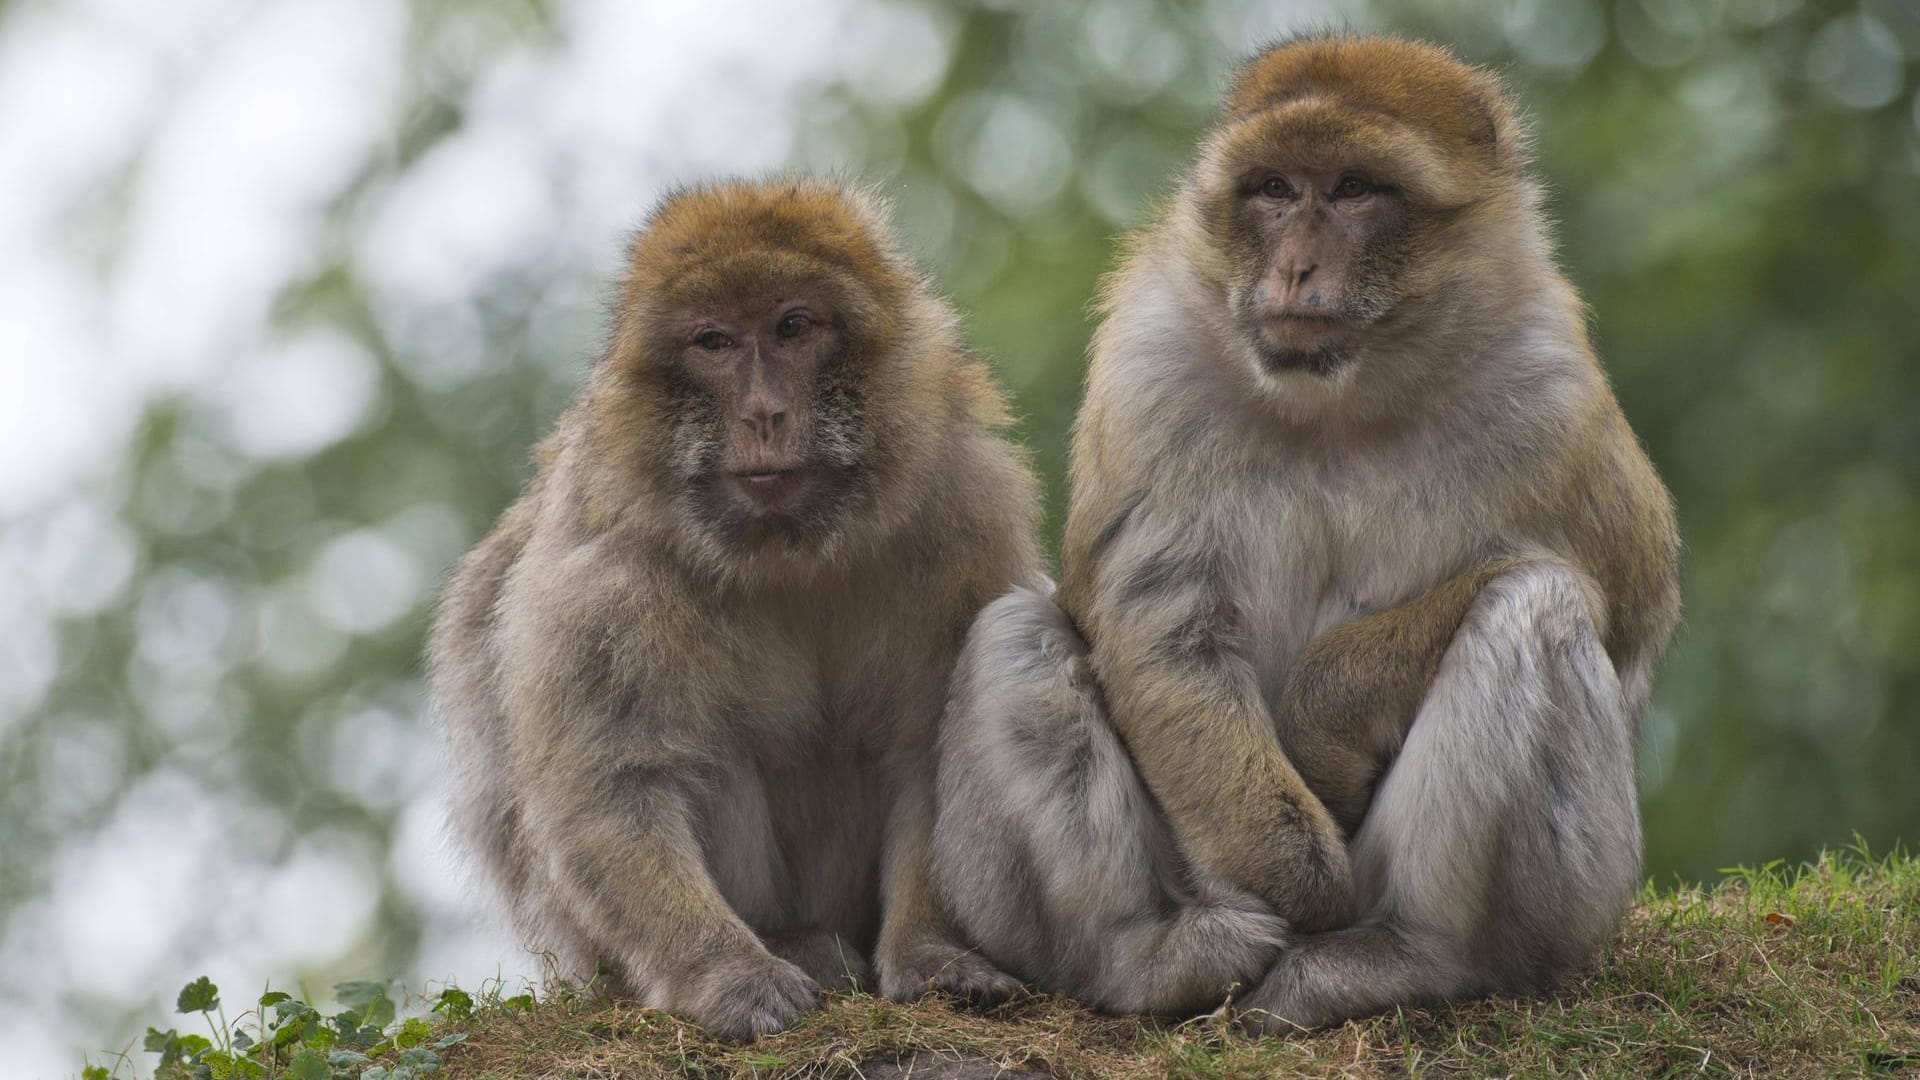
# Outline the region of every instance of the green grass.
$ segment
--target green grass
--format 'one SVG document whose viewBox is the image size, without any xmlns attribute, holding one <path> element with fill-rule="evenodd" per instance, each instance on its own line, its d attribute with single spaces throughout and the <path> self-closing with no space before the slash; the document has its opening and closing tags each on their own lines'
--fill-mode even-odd
<svg viewBox="0 0 1920 1080">
<path fill-rule="evenodd" d="M 488 992 L 466 1007 L 456 1002 L 413 1027 L 412 1050 L 464 1036 L 432 1052 L 433 1068 L 417 1053 L 365 1025 L 366 1013 L 349 1018 L 363 1044 L 331 1071 L 337 1078 L 424 1075 L 520 1080 L 572 1077 L 776 1077 L 873 1075 L 876 1064 L 911 1057 L 920 1077 L 938 1063 L 973 1059 L 981 1077 L 999 1067 L 1076 1077 L 1677 1076 L 1920 1076 L 1920 861 L 1900 854 L 1876 859 L 1858 850 L 1826 855 L 1812 865 L 1735 871 L 1714 888 L 1648 889 L 1618 937 L 1596 962 L 1544 999 L 1491 999 L 1437 1010 L 1407 1010 L 1325 1031 L 1273 1038 L 1243 1037 L 1220 1014 L 1172 1026 L 1099 1016 L 1059 999 L 1030 997 L 988 1012 L 970 1012 L 936 1000 L 904 1006 L 862 995 L 839 995 L 793 1029 L 745 1047 L 718 1042 L 666 1015 L 560 988 L 538 1001 Z M 229 1074 L 290 1076 L 285 1049 L 271 1067 L 257 1048 L 227 1058 Z M 366 1003 L 369 984 L 348 984 Z M 168 1071 L 192 1075 L 185 1060 Z"/>
</svg>

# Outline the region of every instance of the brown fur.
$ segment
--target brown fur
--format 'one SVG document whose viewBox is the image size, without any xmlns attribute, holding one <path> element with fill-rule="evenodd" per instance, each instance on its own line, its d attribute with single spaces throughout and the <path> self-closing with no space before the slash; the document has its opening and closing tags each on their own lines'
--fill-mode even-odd
<svg viewBox="0 0 1920 1080">
<path fill-rule="evenodd" d="M 1268 113 L 1267 137 L 1289 141 L 1291 149 L 1325 153 L 1357 131 L 1376 133 L 1420 143 L 1419 166 L 1463 190 L 1463 195 L 1486 190 L 1501 174 L 1516 176 L 1527 164 L 1525 129 L 1498 78 L 1487 71 L 1462 64 L 1444 50 L 1425 43 L 1378 36 L 1362 37 L 1338 35 L 1300 40 L 1258 56 L 1238 70 L 1223 103 L 1223 115 L 1236 121 Z"/>
<path fill-rule="evenodd" d="M 1009 586 L 1037 579 L 1037 488 L 1021 453 L 995 432 L 1007 411 L 989 370 L 960 343 L 955 317 L 891 240 L 882 209 L 865 194 L 810 180 L 723 183 L 671 195 L 636 236 L 609 346 L 583 393 L 539 451 L 536 477 L 449 583 L 430 647 L 434 688 L 461 774 L 460 822 L 531 946 L 553 952 L 571 978 L 607 972 L 615 987 L 737 1038 L 779 1029 L 810 1004 L 818 983 L 847 983 L 876 968 L 880 990 L 904 998 L 933 987 L 990 996 L 1012 983 L 952 943 L 937 914 L 927 873 L 933 731 L 954 656 L 972 614 Z M 788 540 L 730 541 L 698 524 L 683 488 L 701 472 L 708 420 L 675 398 L 673 319 L 798 288 L 829 297 L 847 345 L 842 368 L 849 449 L 865 477 L 843 512 Z"/>
</svg>

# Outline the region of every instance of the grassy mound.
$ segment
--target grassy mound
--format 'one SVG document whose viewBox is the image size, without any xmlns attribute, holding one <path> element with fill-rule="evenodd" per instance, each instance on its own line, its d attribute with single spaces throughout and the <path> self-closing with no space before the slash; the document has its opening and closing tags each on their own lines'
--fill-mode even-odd
<svg viewBox="0 0 1920 1080">
<path fill-rule="evenodd" d="M 1170 1026 L 1099 1016 L 1059 999 L 1029 997 L 988 1012 L 969 1012 L 935 1000 L 904 1006 L 862 995 L 840 995 L 788 1032 L 745 1046 L 724 1044 L 669 1016 L 562 990 L 538 1000 L 494 994 L 441 1012 L 415 1024 L 413 1043 L 368 1041 L 362 1015 L 348 1019 L 363 1032 L 358 1050 L 323 1046 L 334 1077 L 397 1078 L 426 1075 L 522 1080 L 582 1077 L 996 1076 L 1032 1072 L 1070 1077 L 1667 1076 L 1827 1076 L 1920 1074 L 1920 860 L 1849 853 L 1827 855 L 1811 866 L 1738 871 L 1713 888 L 1647 891 L 1613 944 L 1596 963 L 1546 999 L 1495 999 L 1435 1010 L 1407 1010 L 1334 1029 L 1279 1038 L 1249 1038 L 1234 1031 L 1221 1014 Z M 254 1075 L 300 1075 L 285 1051 Z M 166 1070 L 191 1076 L 194 1062 L 183 1059 Z M 257 1045 L 247 1065 L 265 1065 Z"/>
</svg>

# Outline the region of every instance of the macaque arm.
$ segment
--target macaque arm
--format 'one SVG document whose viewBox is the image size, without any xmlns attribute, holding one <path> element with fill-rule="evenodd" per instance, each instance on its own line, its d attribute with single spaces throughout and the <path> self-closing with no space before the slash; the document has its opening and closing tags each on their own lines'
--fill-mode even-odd
<svg viewBox="0 0 1920 1080">
<path fill-rule="evenodd" d="M 1296 662 L 1285 683 L 1276 719 L 1282 746 L 1306 783 L 1349 834 L 1357 828 L 1371 798 L 1373 786 L 1397 752 L 1463 618 L 1483 588 L 1499 574 L 1525 564 L 1526 559 L 1492 558 L 1401 604 L 1350 621 L 1313 639 Z"/>
<path fill-rule="evenodd" d="M 661 769 L 631 768 L 547 790 L 528 806 L 535 835 L 543 840 L 552 879 L 574 919 L 641 983 L 676 966 L 697 966 L 731 954 L 766 952 L 755 934 L 730 907 L 711 878 L 695 836 L 687 798 Z"/>
<path fill-rule="evenodd" d="M 713 1032 L 738 1040 L 779 1030 L 818 1002 L 818 985 L 801 970 L 771 954 L 720 893 L 709 872 L 694 830 L 693 811 L 676 769 L 633 767 L 574 777 L 537 791 L 527 807 L 532 835 L 546 852 L 548 877 L 563 908 L 648 1005 L 680 1013 Z"/>
<path fill-rule="evenodd" d="M 1115 567 L 1104 594 L 1103 612 L 1092 632 L 1092 660 L 1115 726 L 1195 869 L 1262 897 L 1297 929 L 1324 929 L 1344 923 L 1351 915 L 1352 889 L 1347 856 L 1340 830 L 1281 749 L 1250 664 L 1239 652 L 1238 614 L 1209 570 L 1216 562 L 1205 554 L 1168 549 Z"/>
</svg>

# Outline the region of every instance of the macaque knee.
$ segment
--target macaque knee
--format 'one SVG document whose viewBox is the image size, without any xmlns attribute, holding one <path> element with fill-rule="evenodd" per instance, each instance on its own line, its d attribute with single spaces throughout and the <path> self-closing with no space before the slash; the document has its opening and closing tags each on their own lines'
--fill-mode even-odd
<svg viewBox="0 0 1920 1080">
<path fill-rule="evenodd" d="M 1558 559 L 1532 559 L 1500 573 L 1486 584 L 1464 628 L 1481 634 L 1550 642 L 1562 642 L 1581 636 L 1599 640 L 1605 633 L 1604 608 L 1596 582 L 1588 575 Z"/>
<path fill-rule="evenodd" d="M 1029 708 L 1028 696 L 1047 696 L 1063 690 L 1062 679 L 1073 685 L 1068 689 L 1082 689 L 1084 664 L 1075 665 L 1086 653 L 1086 645 L 1064 612 L 1052 598 L 1028 587 L 1016 587 L 986 606 L 972 624 L 954 674 L 957 704 L 948 708 L 957 723 L 965 724 L 979 714 Z"/>
</svg>

